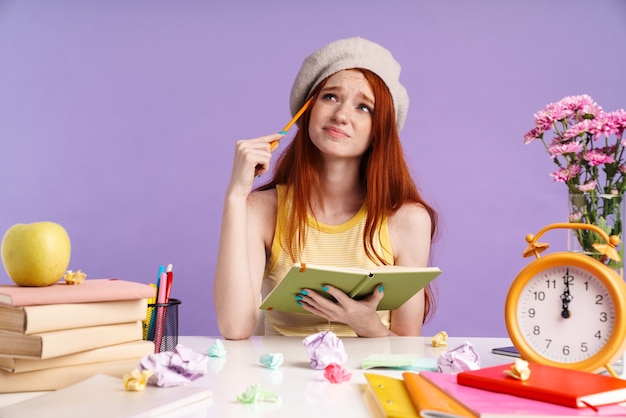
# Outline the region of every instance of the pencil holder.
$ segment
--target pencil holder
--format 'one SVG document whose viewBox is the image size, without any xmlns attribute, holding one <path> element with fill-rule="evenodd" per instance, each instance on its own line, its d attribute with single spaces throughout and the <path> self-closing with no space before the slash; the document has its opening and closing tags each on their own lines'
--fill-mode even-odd
<svg viewBox="0 0 626 418">
<path fill-rule="evenodd" d="M 182 301 L 175 299 L 171 299 L 166 303 L 160 303 L 148 304 L 148 308 L 153 310 L 153 319 L 150 324 L 150 329 L 146 339 L 153 341 L 155 346 L 155 353 L 173 351 L 178 343 L 178 307 Z"/>
</svg>

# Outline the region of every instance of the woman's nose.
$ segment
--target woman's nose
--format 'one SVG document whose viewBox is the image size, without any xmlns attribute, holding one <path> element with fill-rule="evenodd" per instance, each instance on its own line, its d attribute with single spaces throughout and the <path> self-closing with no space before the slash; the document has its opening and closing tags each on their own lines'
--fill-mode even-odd
<svg viewBox="0 0 626 418">
<path fill-rule="evenodd" d="M 336 108 L 333 114 L 332 119 L 337 122 L 343 124 L 347 123 L 349 119 L 349 111 L 347 108 L 345 103 L 343 104 L 339 104 Z"/>
</svg>

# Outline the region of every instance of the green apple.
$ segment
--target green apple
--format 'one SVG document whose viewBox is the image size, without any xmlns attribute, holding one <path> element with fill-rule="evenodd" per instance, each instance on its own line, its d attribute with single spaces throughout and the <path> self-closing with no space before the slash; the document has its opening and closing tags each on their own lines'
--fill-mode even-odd
<svg viewBox="0 0 626 418">
<path fill-rule="evenodd" d="M 2 262 L 10 278 L 19 286 L 47 286 L 58 282 L 63 276 L 69 264 L 71 251 L 70 240 L 67 231 L 59 224 L 52 222 L 35 222 L 28 224 L 15 224 L 7 230 L 2 240 L 1 247 Z"/>
</svg>

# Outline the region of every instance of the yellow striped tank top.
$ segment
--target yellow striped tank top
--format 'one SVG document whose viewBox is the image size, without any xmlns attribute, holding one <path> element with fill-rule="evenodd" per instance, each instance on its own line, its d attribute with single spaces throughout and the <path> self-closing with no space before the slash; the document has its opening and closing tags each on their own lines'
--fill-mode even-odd
<svg viewBox="0 0 626 418">
<path fill-rule="evenodd" d="M 306 240 L 300 259 L 296 262 L 315 264 L 323 264 L 344 267 L 371 267 L 377 265 L 366 255 L 363 245 L 363 239 L 367 210 L 364 204 L 351 219 L 341 225 L 327 225 L 319 222 L 310 216 L 307 223 Z M 287 189 L 285 185 L 277 185 L 278 207 L 276 225 L 271 251 L 263 282 L 262 291 L 263 298 L 273 289 L 294 263 L 284 248 L 288 248 L 286 238 L 292 196 L 285 196 Z M 339 336 L 356 336 L 353 330 L 345 324 L 330 322 L 315 315 L 272 311 L 265 311 L 265 335 L 307 336 L 314 333 L 330 330 Z M 374 240 L 374 246 L 379 253 L 383 255 L 388 264 L 393 264 L 393 255 L 388 232 L 387 218 L 385 218 Z M 389 311 L 378 311 L 382 321 L 388 328 L 390 323 Z"/>
</svg>

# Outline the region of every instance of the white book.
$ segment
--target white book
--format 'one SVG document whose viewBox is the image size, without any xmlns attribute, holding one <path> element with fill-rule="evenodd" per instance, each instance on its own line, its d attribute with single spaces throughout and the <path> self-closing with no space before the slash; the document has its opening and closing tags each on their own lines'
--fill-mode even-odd
<svg viewBox="0 0 626 418">
<path fill-rule="evenodd" d="M 39 417 L 54 418 L 80 418 L 102 416 L 109 418 L 127 418 L 152 417 L 165 414 L 187 405 L 207 399 L 213 395 L 211 389 L 198 387 L 182 386 L 162 388 L 150 385 L 143 391 L 124 391 L 122 379 L 104 375 L 98 374 L 70 386 L 10 405 L 0 408 L 0 417 L 7 418 Z"/>
</svg>

